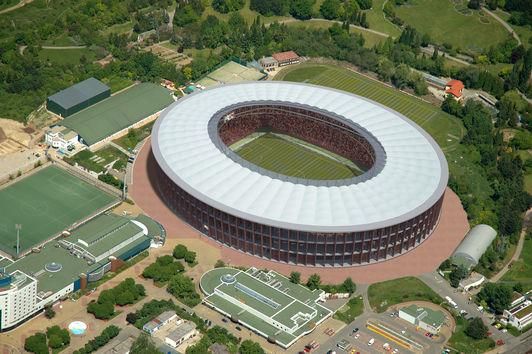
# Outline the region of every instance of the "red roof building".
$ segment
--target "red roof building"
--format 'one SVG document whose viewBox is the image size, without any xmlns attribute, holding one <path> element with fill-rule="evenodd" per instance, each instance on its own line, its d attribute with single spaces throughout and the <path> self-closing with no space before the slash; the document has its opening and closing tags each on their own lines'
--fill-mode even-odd
<svg viewBox="0 0 532 354">
<path fill-rule="evenodd" d="M 448 82 L 447 83 L 445 87 L 445 91 L 447 94 L 451 94 L 457 100 L 463 99 L 462 92 L 464 88 L 464 85 L 462 81 L 453 79 Z"/>
<path fill-rule="evenodd" d="M 271 56 L 278 62 L 278 66 L 290 65 L 291 64 L 299 63 L 300 59 L 300 58 L 296 52 L 292 51 L 287 51 L 285 52 L 275 53 Z"/>
</svg>

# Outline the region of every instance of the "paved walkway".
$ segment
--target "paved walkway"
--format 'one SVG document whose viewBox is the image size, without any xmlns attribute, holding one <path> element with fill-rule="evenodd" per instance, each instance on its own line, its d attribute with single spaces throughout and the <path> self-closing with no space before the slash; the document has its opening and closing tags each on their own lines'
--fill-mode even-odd
<svg viewBox="0 0 532 354">
<path fill-rule="evenodd" d="M 522 44 L 521 40 L 518 35 L 508 23 L 497 15 L 489 10 L 485 7 L 483 5 L 482 10 L 492 17 L 497 21 L 503 25 L 512 35 L 517 41 L 519 46 Z"/>
<path fill-rule="evenodd" d="M 368 284 L 410 275 L 418 275 L 435 270 L 440 264 L 452 254 L 469 229 L 467 216 L 456 194 L 447 188 L 443 203 L 441 219 L 436 229 L 430 237 L 418 246 L 405 254 L 383 262 L 360 266 L 336 268 L 330 267 L 308 267 L 291 265 L 265 260 L 224 246 L 201 234 L 178 218 L 159 197 L 149 177 L 149 170 L 153 171 L 156 163 L 151 155 L 151 148 L 149 140 L 138 154 L 134 167 L 134 183 L 129 189 L 130 196 L 145 213 L 160 222 L 166 229 L 169 235 L 175 235 L 181 239 L 193 238 L 202 240 L 206 246 L 220 250 L 222 259 L 231 265 L 254 266 L 272 269 L 284 274 L 288 274 L 292 271 L 298 271 L 305 277 L 317 272 L 325 282 L 338 283 L 350 277 L 358 284 Z"/>
<path fill-rule="evenodd" d="M 19 3 L 11 7 L 1 10 L 0 9 L 0 14 L 8 13 L 26 5 L 27 4 L 31 3 L 34 0 L 21 0 Z"/>
<path fill-rule="evenodd" d="M 509 269 L 510 264 L 518 260 L 521 254 L 523 248 L 525 237 L 529 227 L 529 218 L 532 214 L 532 208 L 526 212 L 523 223 L 524 223 L 516 249 L 510 261 L 496 274 L 490 278 L 490 282 L 496 282 L 500 280 L 506 273 Z"/>
<path fill-rule="evenodd" d="M 329 22 L 332 24 L 336 23 L 341 25 L 344 23 L 341 21 L 334 20 L 330 20 L 319 18 L 314 18 L 307 20 L 304 21 L 293 18 L 292 19 L 282 20 L 278 22 L 281 23 L 289 23 L 298 22 L 302 23 L 309 22 Z M 356 25 L 350 24 L 350 28 L 355 28 L 363 31 L 372 33 L 386 38 L 391 36 L 389 34 L 371 29 Z"/>
</svg>

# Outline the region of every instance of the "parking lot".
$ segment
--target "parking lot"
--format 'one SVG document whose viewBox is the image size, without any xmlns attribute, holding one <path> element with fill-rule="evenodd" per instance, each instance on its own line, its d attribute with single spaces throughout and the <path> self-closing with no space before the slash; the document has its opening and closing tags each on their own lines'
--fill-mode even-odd
<svg viewBox="0 0 532 354">
<path fill-rule="evenodd" d="M 399 318 L 395 309 L 391 309 L 383 314 L 364 314 L 340 331 L 331 335 L 328 340 L 321 344 L 319 350 L 310 351 L 322 354 L 327 353 L 332 350 L 338 353 L 416 353 L 441 353 L 443 346 L 450 332 L 449 322 L 444 326 L 440 335 L 434 335 L 430 336 L 426 331 L 417 328 L 413 325 Z"/>
</svg>

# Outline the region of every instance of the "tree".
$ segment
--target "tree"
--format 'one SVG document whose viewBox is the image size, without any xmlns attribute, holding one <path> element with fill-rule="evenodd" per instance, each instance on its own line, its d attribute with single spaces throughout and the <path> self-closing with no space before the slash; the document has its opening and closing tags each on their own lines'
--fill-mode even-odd
<svg viewBox="0 0 532 354">
<path fill-rule="evenodd" d="M 217 11 L 221 13 L 226 13 L 236 11 L 242 9 L 245 3 L 245 0 L 213 0 L 212 3 L 212 7 Z"/>
<path fill-rule="evenodd" d="M 291 282 L 295 284 L 300 284 L 301 277 L 301 273 L 294 271 L 290 273 L 290 282 Z"/>
<path fill-rule="evenodd" d="M 141 333 L 139 337 L 134 341 L 131 347 L 130 352 L 132 354 L 156 354 L 160 353 L 152 339 L 145 333 Z"/>
<path fill-rule="evenodd" d="M 481 318 L 477 317 L 476 317 L 469 322 L 465 330 L 465 334 L 472 338 L 479 340 L 482 339 L 487 338 L 488 329 L 487 327 L 483 322 Z"/>
<path fill-rule="evenodd" d="M 357 0 L 358 6 L 359 4 L 360 9 L 364 10 L 368 10 L 372 8 L 372 0 Z"/>
<path fill-rule="evenodd" d="M 312 274 L 308 279 L 306 285 L 310 290 L 313 290 L 318 289 L 321 283 L 321 279 L 319 275 L 317 274 Z"/>
<path fill-rule="evenodd" d="M 465 266 L 461 265 L 459 265 L 459 266 L 452 270 L 450 274 L 449 275 L 450 279 L 450 283 L 452 287 L 457 288 L 459 285 L 460 281 L 468 276 L 468 270 Z"/>
<path fill-rule="evenodd" d="M 114 304 L 110 302 L 107 302 L 101 303 L 93 301 L 87 306 L 87 312 L 93 314 L 96 318 L 101 319 L 110 319 L 114 314 Z"/>
<path fill-rule="evenodd" d="M 124 291 L 120 293 L 119 293 L 116 298 L 116 304 L 120 306 L 123 306 L 134 303 L 135 301 L 135 296 L 132 292 L 128 291 Z"/>
<path fill-rule="evenodd" d="M 339 14 L 341 9 L 341 4 L 340 0 L 325 0 L 320 7 L 320 12 L 325 19 L 332 20 L 339 18 Z"/>
<path fill-rule="evenodd" d="M 44 333 L 39 332 L 27 338 L 26 337 L 24 348 L 26 351 L 38 354 L 47 354 L 49 353 L 46 336 Z"/>
<path fill-rule="evenodd" d="M 45 309 L 44 313 L 46 318 L 50 319 L 54 317 L 55 317 L 56 313 L 51 306 L 46 306 Z"/>
<path fill-rule="evenodd" d="M 396 69 L 392 77 L 392 81 L 395 86 L 400 89 L 401 89 L 405 88 L 408 84 L 410 75 L 410 70 L 407 65 L 403 64 L 400 64 Z"/>
<path fill-rule="evenodd" d="M 444 271 L 444 270 L 448 270 L 451 266 L 452 264 L 450 260 L 451 259 L 447 259 L 441 263 L 438 269 Z"/>
<path fill-rule="evenodd" d="M 470 0 L 468 4 L 468 8 L 477 10 L 480 9 L 480 0 Z"/>
<path fill-rule="evenodd" d="M 505 308 L 506 309 L 510 307 L 512 294 L 512 289 L 506 285 L 502 284 L 492 283 L 487 283 L 477 295 L 479 301 L 485 301 L 488 306 L 492 309 L 498 314 L 502 314 Z"/>
<path fill-rule="evenodd" d="M 192 251 L 187 251 L 185 254 L 184 258 L 185 262 L 189 264 L 189 265 L 193 264 L 196 260 L 196 253 Z"/>
<path fill-rule="evenodd" d="M 287 14 L 290 7 L 290 0 L 271 0 L 267 1 L 261 0 L 250 0 L 250 9 L 256 11 L 265 16 L 270 16 L 274 15 L 278 16 L 282 16 Z"/>
<path fill-rule="evenodd" d="M 226 263 L 222 260 L 217 260 L 217 261 L 214 266 L 214 268 L 219 268 L 226 267 Z"/>
<path fill-rule="evenodd" d="M 515 291 L 522 294 L 524 292 L 524 288 L 522 283 L 518 282 L 519 283 L 514 284 L 513 289 Z"/>
<path fill-rule="evenodd" d="M 302 20 L 306 20 L 311 18 L 312 16 L 313 11 L 313 7 L 315 0 L 293 0 L 291 1 L 290 10 L 290 14 L 295 18 Z"/>
<path fill-rule="evenodd" d="M 183 245 L 179 244 L 174 248 L 173 253 L 173 257 L 177 259 L 183 259 L 188 251 L 187 247 Z"/>
<path fill-rule="evenodd" d="M 239 354 L 265 354 L 265 352 L 260 345 L 260 344 L 251 340 L 244 340 L 241 344 L 240 348 L 239 349 Z"/>
<path fill-rule="evenodd" d="M 138 318 L 137 314 L 132 312 L 133 313 L 128 313 L 126 317 L 126 321 L 130 324 L 135 324 Z"/>
<path fill-rule="evenodd" d="M 195 286 L 191 278 L 188 277 L 181 274 L 177 274 L 170 280 L 167 289 L 167 291 L 185 304 L 192 307 L 200 303 L 201 302 L 199 294 L 195 291 Z"/>
<path fill-rule="evenodd" d="M 350 294 L 354 293 L 356 290 L 356 286 L 354 282 L 352 281 L 351 277 L 347 277 L 341 285 L 340 287 L 341 291 L 346 292 Z"/>
</svg>

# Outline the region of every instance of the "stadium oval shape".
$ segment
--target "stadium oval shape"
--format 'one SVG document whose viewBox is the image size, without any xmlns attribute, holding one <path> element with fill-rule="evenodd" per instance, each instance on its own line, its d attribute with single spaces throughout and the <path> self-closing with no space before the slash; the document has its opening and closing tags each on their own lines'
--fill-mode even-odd
<svg viewBox="0 0 532 354">
<path fill-rule="evenodd" d="M 294 264 L 322 266 L 349 266 L 385 260 L 402 254 L 418 245 L 432 233 L 438 222 L 448 177 L 447 161 L 437 143 L 419 126 L 404 116 L 371 100 L 338 90 L 306 84 L 269 81 L 225 85 L 197 92 L 174 103 L 165 110 L 154 126 L 152 137 L 152 152 L 156 161 L 155 186 L 164 202 L 182 219 L 200 232 L 227 246 L 266 259 Z M 274 108 L 281 106 L 296 109 L 301 106 L 310 111 L 323 112 L 329 117 L 340 117 L 334 123 L 347 122 L 355 127 L 354 133 L 370 138 L 372 146 L 382 150 L 367 171 L 350 182 L 301 180 L 279 174 L 265 173 L 262 169 L 234 158 L 227 149 L 222 148 L 209 126 L 214 116 L 232 107 L 244 107 L 260 103 Z M 322 125 L 308 133 L 325 128 L 331 123 L 325 120 L 316 122 Z"/>
</svg>

